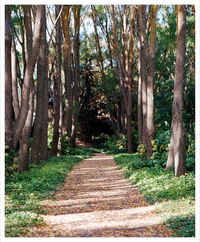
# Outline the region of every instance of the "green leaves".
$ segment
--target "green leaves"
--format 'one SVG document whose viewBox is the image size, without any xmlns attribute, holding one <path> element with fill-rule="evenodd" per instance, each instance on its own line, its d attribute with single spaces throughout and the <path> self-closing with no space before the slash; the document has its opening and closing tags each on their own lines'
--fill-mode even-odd
<svg viewBox="0 0 200 242">
<path fill-rule="evenodd" d="M 136 184 L 149 202 L 157 205 L 158 207 L 157 211 L 159 215 L 163 217 L 163 222 L 167 224 L 171 229 L 175 231 L 174 236 L 177 237 L 191 237 L 195 235 L 195 219 L 194 215 L 195 185 L 195 178 L 194 173 L 191 172 L 186 174 L 185 176 L 178 177 L 174 177 L 173 171 L 165 170 L 161 165 L 162 160 L 146 159 L 142 158 L 136 153 L 134 154 L 121 154 L 115 155 L 115 161 L 119 164 L 121 169 L 126 169 L 125 177 L 129 179 L 131 183 Z"/>
<path fill-rule="evenodd" d="M 66 176 L 75 164 L 85 157 L 85 153 L 89 157 L 89 149 L 86 153 L 83 149 L 81 154 L 78 156 L 69 156 L 51 157 L 47 162 L 43 163 L 36 167 L 32 167 L 29 171 L 22 173 L 15 173 L 13 177 L 8 178 L 6 182 L 6 235 L 11 237 L 16 236 L 20 236 L 33 226 L 43 222 L 39 216 L 42 212 L 42 208 L 40 203 L 42 199 L 52 195 L 56 188 L 63 183 Z"/>
</svg>

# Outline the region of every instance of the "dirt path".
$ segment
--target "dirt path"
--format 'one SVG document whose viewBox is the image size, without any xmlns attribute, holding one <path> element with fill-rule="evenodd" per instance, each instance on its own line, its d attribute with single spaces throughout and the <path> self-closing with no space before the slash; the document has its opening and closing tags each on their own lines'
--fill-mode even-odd
<svg viewBox="0 0 200 242">
<path fill-rule="evenodd" d="M 75 167 L 68 176 L 64 185 L 56 194 L 54 200 L 43 201 L 47 214 L 43 216 L 46 225 L 33 230 L 27 236 L 38 237 L 48 237 L 52 236 L 67 237 L 143 237 L 168 237 L 172 234 L 164 226 L 160 224 L 160 218 L 154 213 L 155 207 L 149 204 L 139 192 L 136 186 L 130 184 L 127 180 L 123 178 L 123 171 L 119 170 L 113 159 L 109 156 L 102 153 L 96 155 L 89 159 L 86 159 L 77 165 Z"/>
</svg>

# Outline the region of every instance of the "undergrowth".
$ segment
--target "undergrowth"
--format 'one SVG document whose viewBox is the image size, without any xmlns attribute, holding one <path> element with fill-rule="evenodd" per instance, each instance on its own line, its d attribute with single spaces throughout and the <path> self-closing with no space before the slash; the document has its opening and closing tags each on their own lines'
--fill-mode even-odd
<svg viewBox="0 0 200 242">
<path fill-rule="evenodd" d="M 77 163 L 81 160 L 90 156 L 91 156 L 92 152 L 97 152 L 97 150 L 83 149 L 78 148 L 73 150 L 74 156 L 66 155 L 68 156 L 53 157 L 49 158 L 47 162 L 43 162 L 38 166 L 33 166 L 32 164 L 30 170 L 22 173 L 15 172 L 11 177 L 6 178 L 6 183 L 5 188 L 6 192 L 5 221 L 5 233 L 6 237 L 15 237 L 22 236 L 33 226 L 43 223 L 39 215 L 39 214 L 43 213 L 41 205 L 41 201 L 46 198 L 51 196 L 55 192 L 57 187 L 63 184 L 66 176 Z"/>
<path fill-rule="evenodd" d="M 136 184 L 149 202 L 156 205 L 158 214 L 163 217 L 162 218 L 163 223 L 167 224 L 168 227 L 174 231 L 174 237 L 191 237 L 195 236 L 195 176 L 193 172 L 189 172 L 184 176 L 179 177 L 175 177 L 173 171 L 164 169 L 165 163 L 163 160 L 153 159 L 147 159 L 143 158 L 136 153 L 134 154 L 118 154 L 114 156 L 116 163 L 120 165 L 120 168 L 126 170 L 125 177 L 129 179 L 131 183 Z"/>
</svg>

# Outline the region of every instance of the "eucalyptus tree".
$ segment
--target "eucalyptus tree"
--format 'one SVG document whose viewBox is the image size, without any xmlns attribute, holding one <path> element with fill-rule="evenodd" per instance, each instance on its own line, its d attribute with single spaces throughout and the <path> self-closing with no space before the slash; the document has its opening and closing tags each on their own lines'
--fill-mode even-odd
<svg viewBox="0 0 200 242">
<path fill-rule="evenodd" d="M 173 98 L 172 113 L 171 135 L 170 144 L 167 163 L 165 168 L 169 169 L 175 166 L 175 175 L 178 176 L 184 175 L 186 171 L 185 166 L 185 140 L 184 138 L 185 134 L 183 126 L 183 94 L 184 72 L 185 55 L 186 39 L 186 11 L 184 5 L 177 5 L 177 38 L 176 57 L 176 61 L 175 74 Z"/>
<path fill-rule="evenodd" d="M 11 24 L 11 10 L 9 5 L 6 5 L 5 8 L 5 121 L 6 119 L 5 126 L 5 142 L 9 147 L 9 149 L 12 149 L 13 145 L 13 131 L 12 133 L 13 128 L 13 124 L 12 107 L 12 84 L 11 65 L 11 49 L 12 43 Z"/>
</svg>

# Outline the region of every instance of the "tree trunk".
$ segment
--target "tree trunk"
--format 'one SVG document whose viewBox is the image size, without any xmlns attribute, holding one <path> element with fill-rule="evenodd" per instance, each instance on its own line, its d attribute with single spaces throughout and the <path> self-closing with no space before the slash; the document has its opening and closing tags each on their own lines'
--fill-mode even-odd
<svg viewBox="0 0 200 242">
<path fill-rule="evenodd" d="M 48 93 L 44 92 L 44 84 L 45 86 L 48 80 L 47 73 L 47 60 L 46 51 L 47 53 L 46 46 L 46 28 L 45 7 L 43 10 L 42 19 L 41 38 L 41 42 L 39 56 L 37 66 L 37 95 L 36 110 L 34 128 L 33 137 L 32 148 L 31 157 L 31 161 L 35 164 L 39 164 L 40 158 L 42 156 L 42 152 L 44 151 L 41 150 L 42 144 L 46 141 L 42 138 L 45 136 L 43 129 L 45 129 L 44 125 L 42 125 L 44 121 L 44 113 L 48 111 L 45 110 L 49 107 L 46 104 L 46 100 L 45 100 Z M 46 126 L 48 125 L 46 122 Z"/>
<path fill-rule="evenodd" d="M 143 125 L 142 120 L 143 120 L 142 115 L 142 85 L 141 74 L 140 74 L 139 74 L 138 83 L 137 100 L 138 98 L 137 103 L 137 118 L 138 134 L 139 144 L 142 144 L 142 136 L 143 132 L 142 130 L 143 128 L 142 123 Z M 141 60 L 140 53 L 141 49 L 140 51 L 140 47 L 139 45 L 138 52 L 138 69 L 139 73 L 142 73 L 141 72 Z"/>
<path fill-rule="evenodd" d="M 152 142 L 154 139 L 155 128 L 154 127 L 154 119 L 153 115 L 154 111 L 154 103 L 153 86 L 154 68 L 155 58 L 155 54 L 156 34 L 156 21 L 157 5 L 152 5 L 151 8 L 150 25 L 151 29 L 150 34 L 150 42 L 148 63 L 147 82 L 147 157 L 149 158 L 151 157 L 153 152 L 152 147 Z"/>
<path fill-rule="evenodd" d="M 29 110 L 29 106 L 30 86 L 33 78 L 33 74 L 36 61 L 39 53 L 40 39 L 41 20 L 42 16 L 42 9 L 45 6 L 37 5 L 34 34 L 33 39 L 32 50 L 29 57 L 27 61 L 24 79 L 22 91 L 22 93 L 21 108 L 17 119 L 14 125 L 14 137 L 13 144 L 15 148 L 16 146 L 18 141 L 22 130 L 26 121 L 27 115 Z M 29 32 L 29 30 L 26 31 Z"/>
<path fill-rule="evenodd" d="M 20 171 L 21 172 L 29 169 L 29 157 L 30 139 L 30 135 L 32 127 L 33 117 L 34 98 L 33 91 L 33 87 L 31 87 L 29 103 L 29 109 L 26 121 L 24 126 L 22 132 L 20 139 L 20 145 L 18 167 L 18 171 Z"/>
<path fill-rule="evenodd" d="M 12 70 L 12 90 L 13 106 L 15 116 L 15 120 L 16 120 L 19 113 L 19 101 L 18 90 L 17 73 L 17 63 L 16 52 L 16 48 L 15 43 L 13 37 L 12 39 L 12 43 L 11 54 Z"/>
<path fill-rule="evenodd" d="M 72 57 L 71 50 L 70 29 L 70 11 L 71 5 L 68 5 L 63 7 L 62 15 L 61 16 L 62 24 L 62 28 L 64 36 L 64 65 L 65 85 L 65 94 L 64 111 L 63 115 L 64 119 L 63 118 L 62 132 L 64 136 L 66 135 L 70 138 L 71 138 L 72 128 L 72 124 L 73 94 L 73 88 L 72 67 Z"/>
<path fill-rule="evenodd" d="M 128 153 L 132 153 L 133 151 L 132 132 L 132 124 L 131 126 L 132 120 L 132 83 L 133 67 L 134 57 L 133 53 L 134 49 L 133 45 L 134 35 L 134 22 L 135 14 L 134 7 L 133 5 L 131 9 L 130 24 L 129 41 L 129 45 L 127 48 L 127 66 L 126 70 L 127 80 L 127 137 L 128 149 Z"/>
<path fill-rule="evenodd" d="M 184 70 L 185 56 L 186 24 L 186 20 L 185 5 L 177 5 L 177 41 L 176 62 L 175 73 L 174 90 L 174 94 L 172 110 L 172 126 L 171 141 L 166 168 L 169 168 L 174 162 L 175 170 L 175 176 L 179 176 L 184 175 L 186 171 L 185 164 L 185 149 L 184 138 L 183 119 L 182 115 L 183 109 L 183 92 Z"/>
<path fill-rule="evenodd" d="M 9 150 L 11 150 L 13 146 L 12 144 L 13 142 L 13 124 L 12 105 L 12 84 L 11 65 L 11 53 L 12 37 L 11 32 L 10 21 L 11 15 L 10 6 L 6 5 L 5 8 L 5 144 L 9 146 Z"/>
<path fill-rule="evenodd" d="M 54 122 L 54 127 L 52 143 L 51 150 L 51 154 L 52 156 L 56 156 L 58 151 L 59 131 L 60 111 L 60 95 L 61 75 L 61 29 L 60 18 L 56 24 L 56 74 L 54 82 L 54 91 L 55 103 Z M 55 6 L 56 16 L 57 17 L 60 11 L 60 7 L 61 6 L 57 5 Z"/>
<path fill-rule="evenodd" d="M 140 70 L 141 86 L 142 91 L 141 89 L 142 96 L 141 94 L 142 108 L 142 144 L 144 144 L 146 148 L 147 144 L 147 82 L 146 71 L 148 58 L 147 49 L 146 29 L 146 23 L 145 16 L 146 6 L 144 5 L 138 5 L 138 20 L 139 36 L 140 55 L 139 53 L 140 59 Z"/>
<path fill-rule="evenodd" d="M 44 58 L 43 63 L 43 72 L 44 70 L 43 77 L 43 96 L 42 115 L 42 120 L 41 127 L 42 125 L 41 138 L 40 156 L 40 160 L 47 160 L 48 158 L 48 52 L 49 54 L 48 47 L 46 37 L 46 17 L 44 19 L 44 23 L 42 29 L 42 34 L 44 37 L 42 45 L 44 45 L 44 52 L 42 57 Z M 46 9 L 44 7 L 44 16 L 46 16 Z"/>
<path fill-rule="evenodd" d="M 74 31 L 75 29 L 74 38 L 74 70 L 75 74 L 74 79 L 74 92 L 73 107 L 73 111 L 72 128 L 73 126 L 72 135 L 72 145 L 75 146 L 76 144 L 77 132 L 78 126 L 77 128 L 78 122 L 77 124 L 78 119 L 79 107 L 79 95 L 80 77 L 80 45 L 79 41 L 80 23 L 80 12 L 81 6 L 77 5 L 79 6 L 74 7 Z"/>
</svg>

